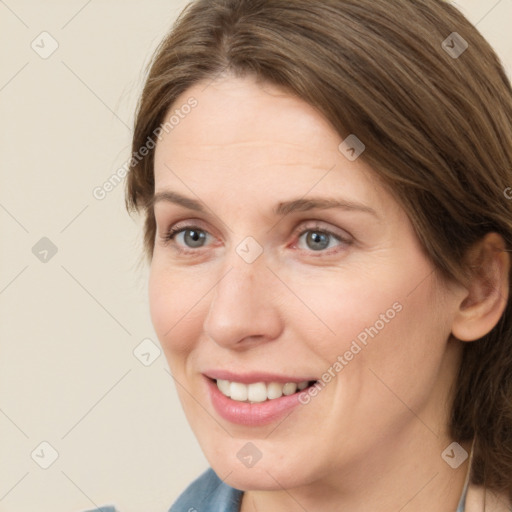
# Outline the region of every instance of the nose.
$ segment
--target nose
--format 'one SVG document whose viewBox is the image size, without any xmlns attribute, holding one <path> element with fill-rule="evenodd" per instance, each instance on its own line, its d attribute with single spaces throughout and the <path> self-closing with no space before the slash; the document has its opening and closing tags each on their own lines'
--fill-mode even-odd
<svg viewBox="0 0 512 512">
<path fill-rule="evenodd" d="M 223 270 L 218 282 L 210 296 L 210 304 L 203 328 L 207 335 L 220 346 L 241 350 L 278 338 L 282 330 L 282 320 L 278 306 L 285 301 L 279 299 L 279 294 L 284 292 L 279 287 L 279 281 L 266 265 L 263 255 L 251 263 L 247 263 L 235 253 Z"/>
</svg>

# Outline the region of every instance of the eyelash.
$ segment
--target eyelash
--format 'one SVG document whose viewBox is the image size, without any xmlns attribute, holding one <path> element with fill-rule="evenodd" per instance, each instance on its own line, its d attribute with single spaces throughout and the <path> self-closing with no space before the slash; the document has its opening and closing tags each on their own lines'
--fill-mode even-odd
<svg viewBox="0 0 512 512">
<path fill-rule="evenodd" d="M 327 229 L 323 228 L 317 224 L 314 224 L 294 231 L 293 235 L 300 239 L 305 234 L 309 232 L 314 232 L 327 235 L 335 239 L 343 245 L 349 245 L 353 242 L 347 237 L 343 237 Z M 196 225 L 189 224 L 187 225 L 177 225 L 171 228 L 161 237 L 164 245 L 169 245 L 179 233 L 189 230 L 194 230 L 203 232 L 209 234 L 207 231 Z M 325 249 L 319 251 L 315 251 L 306 249 L 299 249 L 300 251 L 304 251 L 319 256 L 331 255 L 333 253 L 333 249 L 337 252 L 339 251 L 338 245 L 336 248 Z M 177 246 L 176 250 L 181 254 L 197 254 L 202 248 L 193 249 Z"/>
</svg>

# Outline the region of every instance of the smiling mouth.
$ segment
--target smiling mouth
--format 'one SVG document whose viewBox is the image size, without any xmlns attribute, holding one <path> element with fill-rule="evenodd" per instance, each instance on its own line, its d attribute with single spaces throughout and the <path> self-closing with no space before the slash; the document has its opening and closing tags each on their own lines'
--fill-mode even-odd
<svg viewBox="0 0 512 512">
<path fill-rule="evenodd" d="M 235 401 L 249 403 L 260 403 L 281 398 L 283 396 L 289 396 L 302 391 L 312 386 L 318 382 L 317 380 L 307 381 L 282 383 L 278 382 L 257 382 L 249 384 L 219 379 L 209 379 L 215 382 L 220 392 L 225 396 Z"/>
</svg>

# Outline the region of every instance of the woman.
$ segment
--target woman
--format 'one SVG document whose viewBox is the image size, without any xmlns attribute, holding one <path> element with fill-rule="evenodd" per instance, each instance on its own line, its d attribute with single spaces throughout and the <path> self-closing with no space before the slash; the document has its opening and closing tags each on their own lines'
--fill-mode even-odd
<svg viewBox="0 0 512 512">
<path fill-rule="evenodd" d="M 452 6 L 439 0 L 196 0 L 184 11 L 153 59 L 138 109 L 127 188 L 127 207 L 145 214 L 145 247 L 151 269 L 149 288 L 152 320 L 175 380 L 184 411 L 211 467 L 181 495 L 170 511 L 341 511 L 510 511 L 512 492 L 512 327 L 509 272 L 512 241 L 512 203 L 505 190 L 512 185 L 512 90 L 498 57 L 476 29 Z"/>
</svg>

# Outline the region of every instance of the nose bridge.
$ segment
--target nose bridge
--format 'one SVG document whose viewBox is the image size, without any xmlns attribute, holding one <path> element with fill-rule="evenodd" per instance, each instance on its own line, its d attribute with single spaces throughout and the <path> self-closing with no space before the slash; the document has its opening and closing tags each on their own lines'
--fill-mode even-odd
<svg viewBox="0 0 512 512">
<path fill-rule="evenodd" d="M 244 256 L 251 251 L 243 252 L 247 247 L 242 243 L 225 261 L 220 278 L 212 291 L 208 312 L 204 325 L 205 332 L 217 343 L 223 345 L 235 345 L 249 338 L 270 339 L 276 337 L 279 332 L 279 313 L 273 302 L 275 291 L 270 283 L 272 274 L 266 266 L 265 257 L 261 254 L 253 260 Z M 242 255 L 238 254 L 242 247 Z"/>
</svg>

